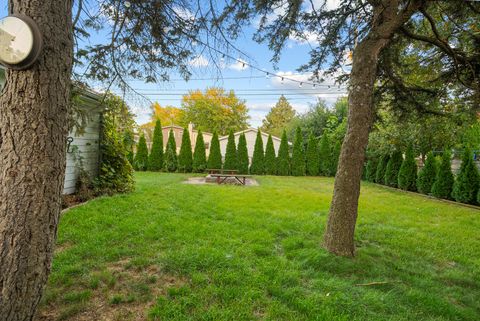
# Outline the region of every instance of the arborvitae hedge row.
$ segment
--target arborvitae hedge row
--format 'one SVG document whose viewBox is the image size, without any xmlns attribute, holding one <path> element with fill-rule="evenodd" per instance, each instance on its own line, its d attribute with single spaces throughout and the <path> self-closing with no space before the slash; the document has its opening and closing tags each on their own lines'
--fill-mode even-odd
<svg viewBox="0 0 480 321">
<path fill-rule="evenodd" d="M 204 172 L 206 168 L 207 164 L 206 155 L 205 145 L 203 137 L 203 134 L 201 130 L 199 130 L 197 136 L 196 143 L 193 156 L 193 161 L 192 168 L 193 172 Z"/>
<path fill-rule="evenodd" d="M 296 131 L 295 136 L 292 155 L 291 170 L 291 174 L 294 176 L 305 176 L 305 153 L 303 143 L 303 136 L 300 127 L 297 127 Z"/>
<path fill-rule="evenodd" d="M 137 152 L 135 156 L 134 162 L 134 166 L 135 170 L 140 171 L 146 171 L 148 166 L 148 148 L 146 142 L 146 140 L 144 134 L 141 134 L 137 148 Z"/>
<path fill-rule="evenodd" d="M 192 171 L 193 163 L 192 155 L 191 142 L 189 132 L 187 128 L 184 128 L 182 136 L 182 144 L 180 148 L 180 151 L 178 159 L 178 171 L 181 172 L 190 172 Z"/>
<path fill-rule="evenodd" d="M 404 190 L 412 191 L 416 191 L 417 167 L 417 166 L 412 146 L 408 146 L 405 157 L 400 168 L 398 176 L 398 187 Z"/>
<path fill-rule="evenodd" d="M 265 162 L 264 160 L 265 168 L 265 174 L 270 175 L 275 175 L 276 173 L 276 159 L 274 146 L 272 137 L 270 134 L 268 137 L 265 153 Z"/>
<path fill-rule="evenodd" d="M 426 159 L 423 167 L 418 174 L 417 183 L 417 188 L 419 192 L 427 195 L 431 193 L 432 187 L 434 183 L 437 172 L 438 165 L 436 160 L 432 152 L 429 152 L 426 157 Z"/>
<path fill-rule="evenodd" d="M 235 143 L 235 139 L 233 131 L 230 131 L 228 138 L 223 168 L 226 169 L 233 170 L 238 170 L 237 152 Z"/>
<path fill-rule="evenodd" d="M 445 151 L 442 156 L 441 160 L 431 192 L 433 196 L 446 199 L 451 199 L 451 195 L 454 182 L 454 177 L 451 171 L 451 159 L 450 161 L 451 156 L 449 152 Z"/>
<path fill-rule="evenodd" d="M 320 175 L 329 176 L 331 175 L 330 171 L 332 166 L 331 163 L 331 151 L 330 140 L 327 134 L 328 133 L 323 133 L 323 134 L 320 139 L 318 151 L 319 153 L 319 171 Z"/>
<path fill-rule="evenodd" d="M 402 153 L 400 151 L 396 151 L 394 152 L 393 152 L 387 164 L 384 181 L 386 185 L 393 187 L 397 187 L 398 185 L 398 175 L 401 165 L 403 161 Z"/>
<path fill-rule="evenodd" d="M 277 160 L 277 175 L 285 176 L 290 175 L 290 162 L 289 147 L 287 137 L 285 129 L 282 134 L 281 142 L 278 153 Z"/>
<path fill-rule="evenodd" d="M 218 136 L 219 135 L 215 132 L 212 137 L 212 139 L 210 143 L 210 153 L 208 159 L 207 168 L 212 169 L 221 169 L 222 167 L 222 158 L 220 150 L 220 146 Z"/>
<path fill-rule="evenodd" d="M 238 170 L 240 174 L 248 174 L 249 170 L 249 159 L 247 146 L 245 134 L 243 133 L 242 133 L 239 138 L 238 146 L 237 148 L 238 166 Z"/>
<path fill-rule="evenodd" d="M 175 172 L 177 169 L 178 164 L 176 150 L 176 144 L 174 136 L 173 130 L 170 130 L 165 153 L 165 158 L 164 162 L 165 170 L 169 172 Z"/>
<path fill-rule="evenodd" d="M 250 173 L 253 174 L 260 175 L 264 174 L 265 169 L 264 162 L 264 156 L 263 145 L 262 136 L 260 130 L 258 130 L 254 148 L 254 151 L 252 159 L 252 163 L 250 169 Z"/>
<path fill-rule="evenodd" d="M 308 142 L 307 146 L 306 159 L 306 169 L 307 175 L 312 176 L 317 176 L 319 173 L 319 166 L 318 147 L 318 143 L 313 133 L 310 133 Z"/>
<path fill-rule="evenodd" d="M 382 155 L 378 163 L 375 175 L 375 182 L 379 184 L 385 184 L 385 174 L 387 165 L 389 161 L 390 157 L 388 154 L 384 154 L 386 155 Z"/>
<path fill-rule="evenodd" d="M 368 159 L 367 164 L 365 170 L 365 180 L 370 182 L 374 182 L 375 180 L 376 171 L 378 164 L 378 159 L 373 157 Z"/>
<path fill-rule="evenodd" d="M 473 154 L 470 149 L 466 148 L 463 156 L 459 174 L 457 176 L 453 187 L 452 196 L 456 201 L 469 204 L 477 204 L 477 196 L 479 188 L 480 180 L 478 170 L 473 160 Z"/>
<path fill-rule="evenodd" d="M 160 120 L 157 120 L 155 126 L 153 134 L 153 139 L 151 151 L 148 160 L 148 171 L 158 171 L 162 170 L 163 166 L 163 138 L 162 129 L 161 125 Z"/>
</svg>

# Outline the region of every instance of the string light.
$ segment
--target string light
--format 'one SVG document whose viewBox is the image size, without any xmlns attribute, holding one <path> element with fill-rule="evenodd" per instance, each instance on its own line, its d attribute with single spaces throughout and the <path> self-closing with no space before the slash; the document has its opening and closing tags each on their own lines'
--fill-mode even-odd
<svg viewBox="0 0 480 321">
<path fill-rule="evenodd" d="M 299 84 L 299 88 L 302 88 L 303 83 L 301 81 Z"/>
</svg>

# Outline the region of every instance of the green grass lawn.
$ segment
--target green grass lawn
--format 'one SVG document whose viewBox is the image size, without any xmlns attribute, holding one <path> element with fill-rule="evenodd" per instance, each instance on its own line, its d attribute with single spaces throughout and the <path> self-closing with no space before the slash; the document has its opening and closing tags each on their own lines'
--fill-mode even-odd
<svg viewBox="0 0 480 321">
<path fill-rule="evenodd" d="M 153 173 L 137 173 L 137 190 L 131 194 L 100 198 L 69 211 L 63 215 L 59 229 L 58 244 L 51 275 L 41 306 L 40 320 L 330 320 L 480 320 L 480 211 L 388 189 L 365 183 L 362 188 L 356 237 L 357 255 L 354 259 L 336 257 L 327 253 L 321 246 L 333 185 L 332 178 L 258 177 L 260 186 L 252 187 L 181 184 L 189 175 Z M 362 285 L 372 282 L 387 282 L 382 284 Z"/>
</svg>

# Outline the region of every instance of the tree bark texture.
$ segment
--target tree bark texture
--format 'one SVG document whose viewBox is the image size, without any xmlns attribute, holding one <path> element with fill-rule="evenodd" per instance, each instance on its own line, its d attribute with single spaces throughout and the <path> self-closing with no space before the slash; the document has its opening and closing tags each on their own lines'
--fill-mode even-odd
<svg viewBox="0 0 480 321">
<path fill-rule="evenodd" d="M 61 196 L 64 179 L 66 154 L 67 118 L 70 96 L 73 47 L 72 16 L 72 0 L 9 0 L 9 13 L 29 15 L 37 24 L 43 35 L 44 47 L 40 58 L 30 69 L 23 71 L 7 70 L 7 87 L 0 99 L 0 321 L 32 320 L 46 283 L 50 270 L 61 204 Z"/>
<path fill-rule="evenodd" d="M 384 0 L 373 9 L 374 15 L 371 32 L 358 45 L 354 51 L 352 66 L 350 77 L 348 102 L 349 108 L 347 122 L 347 131 L 342 146 L 334 186 L 334 192 L 329 214 L 324 240 L 324 246 L 329 252 L 343 256 L 355 256 L 354 235 L 358 211 L 358 201 L 360 193 L 360 185 L 369 133 L 374 119 L 374 86 L 376 77 L 378 61 L 381 52 L 389 43 L 395 31 L 409 19 L 412 14 L 420 5 L 422 1 L 413 1 L 403 10 L 397 13 L 399 7 L 398 0 Z"/>
</svg>

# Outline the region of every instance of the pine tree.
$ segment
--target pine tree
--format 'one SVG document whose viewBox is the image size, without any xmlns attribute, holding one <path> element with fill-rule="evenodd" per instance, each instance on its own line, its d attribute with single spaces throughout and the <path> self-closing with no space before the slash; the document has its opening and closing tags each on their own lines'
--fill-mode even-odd
<svg viewBox="0 0 480 321">
<path fill-rule="evenodd" d="M 200 129 L 197 134 L 197 136 L 195 148 L 193 156 L 193 164 L 192 166 L 193 172 L 204 172 L 207 166 L 206 153 L 205 149 L 205 145 L 203 137 L 203 133 Z"/>
<path fill-rule="evenodd" d="M 237 153 L 238 161 L 238 170 L 240 174 L 248 174 L 249 170 L 249 159 L 247 146 L 245 134 L 243 133 L 242 133 L 239 138 Z"/>
<path fill-rule="evenodd" d="M 385 174 L 387 165 L 389 161 L 390 157 L 388 154 L 384 154 L 386 155 L 382 155 L 378 163 L 375 175 L 375 182 L 379 184 L 384 184 L 385 186 Z"/>
<path fill-rule="evenodd" d="M 451 171 L 451 159 L 450 161 L 451 156 L 449 152 L 445 151 L 442 156 L 440 165 L 437 171 L 436 178 L 431 190 L 432 195 L 438 198 L 451 199 L 452 190 L 454 182 L 454 177 Z"/>
<path fill-rule="evenodd" d="M 305 153 L 303 144 L 303 140 L 302 133 L 300 127 L 297 127 L 295 137 L 293 148 L 292 157 L 292 161 L 291 174 L 294 176 L 305 176 Z"/>
<path fill-rule="evenodd" d="M 277 175 L 285 176 L 290 175 L 290 163 L 289 148 L 288 141 L 285 129 L 283 132 L 277 158 Z"/>
<path fill-rule="evenodd" d="M 147 146 L 145 137 L 143 133 L 142 133 L 140 137 L 139 142 L 137 148 L 137 152 L 135 156 L 134 163 L 135 167 L 134 165 L 135 170 L 141 171 L 145 171 L 147 170 L 148 160 L 148 148 Z"/>
<path fill-rule="evenodd" d="M 176 144 L 174 136 L 173 130 L 170 130 L 166 148 L 165 155 L 164 154 L 165 159 L 164 160 L 165 170 L 169 172 L 175 172 L 177 169 L 178 164 L 177 159 L 176 148 Z"/>
<path fill-rule="evenodd" d="M 276 173 L 276 159 L 274 146 L 272 137 L 270 134 L 268 137 L 265 153 L 265 173 L 268 175 L 275 175 Z"/>
<path fill-rule="evenodd" d="M 398 176 L 399 170 L 403 161 L 403 157 L 401 152 L 399 151 L 394 151 L 391 156 L 387 164 L 384 181 L 386 185 L 393 187 L 397 187 L 398 185 Z"/>
<path fill-rule="evenodd" d="M 180 151 L 178 159 L 178 171 L 181 172 L 187 173 L 192 171 L 193 163 L 192 155 L 191 142 L 189 132 L 187 128 L 184 128 L 182 136 L 182 144 L 180 148 Z"/>
<path fill-rule="evenodd" d="M 412 191 L 416 191 L 417 167 L 412 146 L 410 144 L 406 151 L 405 157 L 400 168 L 398 176 L 398 187 L 404 190 Z"/>
<path fill-rule="evenodd" d="M 330 176 L 331 162 L 331 153 L 330 140 L 327 134 L 327 133 L 324 132 L 321 137 L 320 139 L 318 151 L 319 151 L 319 171 L 320 175 L 326 176 Z"/>
<path fill-rule="evenodd" d="M 153 171 L 160 171 L 163 167 L 163 138 L 162 129 L 161 125 L 160 120 L 157 120 L 155 126 L 153 136 L 153 141 L 152 145 L 151 152 L 148 159 L 148 170 Z"/>
<path fill-rule="evenodd" d="M 306 159 L 306 169 L 307 175 L 312 176 L 317 176 L 319 172 L 319 166 L 318 147 L 318 143 L 313 133 L 310 133 L 310 134 L 307 146 Z"/>
<path fill-rule="evenodd" d="M 250 173 L 253 174 L 260 175 L 264 174 L 265 167 L 264 166 L 264 157 L 263 144 L 261 132 L 262 131 L 258 130 L 254 148 L 254 151 L 252 159 L 252 163 L 250 167 Z"/>
<path fill-rule="evenodd" d="M 208 159 L 207 168 L 210 169 L 221 169 L 222 167 L 222 158 L 220 150 L 220 147 L 218 135 L 215 131 L 214 133 L 212 139 L 210 143 L 210 151 Z"/>
<path fill-rule="evenodd" d="M 477 194 L 479 189 L 480 181 L 480 177 L 476 166 L 473 160 L 473 154 L 469 148 L 466 148 L 463 156 L 459 174 L 457 176 L 455 182 L 453 186 L 452 196 L 456 201 L 469 204 L 477 204 Z"/>
<path fill-rule="evenodd" d="M 340 155 L 341 149 L 341 141 L 336 141 L 331 152 L 331 156 L 330 163 L 331 165 L 330 170 L 330 174 L 331 176 L 335 176 L 337 171 L 338 163 Z"/>
<path fill-rule="evenodd" d="M 228 138 L 226 149 L 225 159 L 223 167 L 225 169 L 233 170 L 237 170 L 238 168 L 238 161 L 236 148 L 235 141 L 235 137 L 233 131 L 230 131 Z"/>
<path fill-rule="evenodd" d="M 437 166 L 438 168 L 437 162 L 432 152 L 429 152 L 425 161 L 424 167 L 420 171 L 418 175 L 417 182 L 417 187 L 418 191 L 424 194 L 430 194 L 434 183 L 437 172 Z"/>
<path fill-rule="evenodd" d="M 378 159 L 373 157 L 372 157 L 368 159 L 367 164 L 365 170 L 365 180 L 369 182 L 374 182 L 375 180 L 376 171 L 378 164 Z"/>
</svg>

